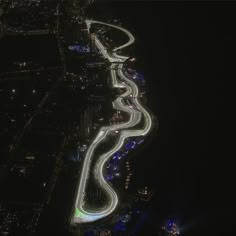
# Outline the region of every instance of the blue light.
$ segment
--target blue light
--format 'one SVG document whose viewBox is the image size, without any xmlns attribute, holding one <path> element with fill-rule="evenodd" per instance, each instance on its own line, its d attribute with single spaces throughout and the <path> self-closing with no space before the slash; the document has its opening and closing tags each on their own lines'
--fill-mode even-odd
<svg viewBox="0 0 236 236">
<path fill-rule="evenodd" d="M 167 223 L 167 227 L 166 227 L 168 231 L 171 231 L 174 225 L 174 221 L 172 220 L 168 220 Z"/>
<path fill-rule="evenodd" d="M 119 221 L 115 226 L 114 229 L 116 231 L 124 231 L 122 232 L 126 231 L 126 229 L 125 224 Z"/>
<path fill-rule="evenodd" d="M 68 49 L 74 52 L 81 53 L 85 53 L 90 51 L 89 46 L 85 45 L 87 46 L 76 45 L 72 45 L 74 46 L 69 46 Z"/>
<path fill-rule="evenodd" d="M 135 141 L 132 141 L 128 142 L 125 146 L 126 150 L 134 149 L 136 145 L 136 142 Z"/>
<path fill-rule="evenodd" d="M 143 74 L 139 74 L 138 79 L 140 80 L 144 80 L 144 75 Z"/>
<path fill-rule="evenodd" d="M 138 73 L 136 72 L 133 76 L 134 81 L 135 80 L 139 80 L 144 81 L 144 75 L 140 73 Z"/>
<path fill-rule="evenodd" d="M 107 181 L 111 181 L 113 178 L 113 176 L 111 175 L 106 175 L 106 179 Z"/>
<path fill-rule="evenodd" d="M 118 158 L 119 160 L 121 157 L 122 153 L 119 151 L 115 153 L 113 157 L 114 160 Z"/>
</svg>

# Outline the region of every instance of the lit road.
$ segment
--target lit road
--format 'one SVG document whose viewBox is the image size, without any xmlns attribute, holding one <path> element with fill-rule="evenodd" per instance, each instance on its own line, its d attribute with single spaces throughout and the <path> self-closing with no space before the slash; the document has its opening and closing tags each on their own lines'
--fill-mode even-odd
<svg viewBox="0 0 236 236">
<path fill-rule="evenodd" d="M 128 58 L 128 57 L 117 55 L 116 51 L 120 50 L 132 44 L 135 40 L 132 34 L 127 30 L 121 27 L 93 20 L 86 20 L 88 31 L 90 30 L 91 24 L 100 24 L 115 28 L 127 34 L 129 39 L 127 43 L 118 47 L 113 49 L 111 54 L 108 51 L 95 35 L 95 44 L 105 58 L 108 59 L 111 64 L 110 69 L 112 86 L 115 88 L 121 88 L 125 89 L 125 92 L 117 97 L 117 98 L 113 103 L 113 108 L 125 112 L 129 115 L 128 121 L 121 124 L 117 124 L 100 128 L 99 132 L 92 142 L 87 151 L 84 161 L 78 185 L 78 190 L 75 205 L 75 213 L 72 219 L 72 224 L 87 222 L 92 222 L 110 215 L 116 208 L 119 202 L 119 199 L 117 194 L 109 183 L 105 180 L 103 171 L 105 164 L 112 156 L 114 154 L 122 148 L 127 138 L 147 135 L 150 131 L 152 127 L 152 117 L 141 104 L 139 100 L 139 90 L 136 84 L 125 76 L 123 72 L 123 64 Z M 106 192 L 109 198 L 106 205 L 101 209 L 88 209 L 85 205 L 86 186 L 88 181 L 91 163 L 94 156 L 94 151 L 107 136 L 112 133 L 117 135 L 117 140 L 114 146 L 109 151 L 98 158 L 93 171 L 97 184 Z M 142 129 L 134 129 L 140 122 L 144 123 Z M 125 105 L 125 100 L 129 100 L 132 106 Z"/>
<path fill-rule="evenodd" d="M 127 30 L 121 27 L 111 24 L 105 23 L 100 21 L 92 20 L 86 20 L 86 24 L 89 31 L 90 30 L 91 24 L 100 24 L 108 26 L 119 30 L 125 33 L 129 37 L 129 41 L 126 43 L 120 46 L 113 49 L 113 52 L 117 51 L 129 46 L 134 43 L 135 39 L 133 35 Z"/>
</svg>

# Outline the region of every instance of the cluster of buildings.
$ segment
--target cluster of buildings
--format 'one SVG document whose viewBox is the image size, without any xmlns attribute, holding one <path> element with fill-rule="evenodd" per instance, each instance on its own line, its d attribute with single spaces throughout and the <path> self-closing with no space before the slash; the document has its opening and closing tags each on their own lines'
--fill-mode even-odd
<svg viewBox="0 0 236 236">
<path fill-rule="evenodd" d="M 53 32 L 56 24 L 56 20 L 57 4 L 61 1 L 57 0 L 53 1 L 31 0 L 25 0 L 21 1 L 13 0 L 4 0 L 1 6 L 3 12 L 0 18 L 3 25 L 4 31 L 9 34 L 40 34 L 44 33 Z"/>
<path fill-rule="evenodd" d="M 39 223 L 47 221 L 46 216 L 50 216 L 51 204 L 54 200 L 53 193 L 57 188 L 58 179 L 68 163 L 78 163 L 78 157 L 84 147 L 89 144 L 93 134 L 102 122 L 106 122 L 105 115 L 109 108 L 103 106 L 110 97 L 106 79 L 104 82 L 104 66 L 98 56 L 90 53 L 90 43 L 87 33 L 77 35 L 72 33 L 78 29 L 83 33 L 83 25 L 76 21 L 72 32 L 66 32 L 66 27 L 72 22 L 66 17 L 66 13 L 75 19 L 70 13 L 78 14 L 73 6 L 73 12 L 67 7 L 68 1 L 41 1 L 37 0 L 13 1 L 5 1 L 1 2 L 0 17 L 1 27 L 0 36 L 1 53 L 0 60 L 4 65 L 0 71 L 0 103 L 1 107 L 0 130 L 0 186 L 1 190 L 0 201 L 0 235 L 6 235 L 20 233 L 25 234 L 37 232 Z M 78 146 L 82 148 L 67 161 L 66 157 L 69 152 Z M 72 6 L 83 4 L 82 1 L 71 1 Z M 62 4 L 59 9 L 58 2 Z M 71 199 L 67 205 L 71 204 Z M 74 180 L 76 175 L 72 176 Z"/>
<path fill-rule="evenodd" d="M 53 213 L 52 201 L 58 202 L 68 193 L 64 191 L 65 182 L 75 188 L 78 181 L 79 173 L 72 168 L 79 169 L 89 145 L 101 126 L 123 123 L 127 118 L 125 114 L 112 109 L 112 101 L 115 91 L 111 91 L 109 81 L 110 75 L 107 69 L 109 65 L 98 52 L 95 46 L 93 33 L 89 36 L 81 16 L 84 10 L 93 0 L 50 1 L 36 0 L 4 0 L 0 1 L 0 44 L 5 43 L 5 53 L 0 55 L 0 59 L 8 63 L 0 73 L 0 103 L 1 107 L 0 138 L 5 140 L 0 145 L 0 156 L 5 156 L 0 161 L 0 189 L 4 194 L 0 196 L 0 234 L 13 234 L 20 231 L 25 234 L 37 232 L 40 221 L 57 221 L 57 217 Z M 126 141 L 125 146 L 110 159 L 106 166 L 105 175 L 106 180 L 130 194 L 129 189 L 132 182 L 133 168 L 127 156 L 131 154 L 143 143 L 143 138 L 133 138 Z M 119 235 L 129 230 L 136 232 L 146 218 L 145 212 L 133 208 L 128 211 L 116 212 L 114 219 L 109 219 L 111 226 L 104 220 L 104 227 L 90 226 L 83 231 L 84 235 Z M 101 41 L 108 46 L 119 45 L 124 38 L 110 37 L 114 33 L 105 27 L 98 32 Z M 126 76 L 135 81 L 145 96 L 145 81 L 142 74 L 138 73 L 135 69 L 129 69 Z M 153 194 L 152 190 L 146 186 L 135 191 L 133 198 L 148 202 Z M 90 195 L 102 200 L 102 192 L 91 190 Z M 73 201 L 73 192 L 71 202 L 66 202 L 64 207 L 68 207 Z M 10 37 L 13 43 L 9 46 L 7 37 Z M 20 47 L 26 49 L 20 51 L 17 45 L 21 42 Z M 64 218 L 68 218 L 71 213 L 67 208 L 68 213 Z M 128 69 L 132 59 L 125 65 Z M 55 190 L 61 194 L 54 197 Z M 12 56 L 5 60 L 8 53 Z M 40 60 L 34 55 L 41 55 Z M 68 225 L 67 219 L 62 222 Z M 43 37 L 40 42 L 36 40 Z"/>
<path fill-rule="evenodd" d="M 0 205 L 0 231 L 1 235 L 11 235 L 12 232 L 16 232 L 19 234 L 32 234 L 36 232 L 38 224 L 39 218 L 42 208 L 41 206 L 37 204 L 33 206 L 34 210 L 33 211 L 31 210 L 32 206 L 33 205 L 28 204 L 19 206 L 17 202 L 10 205 Z"/>
</svg>

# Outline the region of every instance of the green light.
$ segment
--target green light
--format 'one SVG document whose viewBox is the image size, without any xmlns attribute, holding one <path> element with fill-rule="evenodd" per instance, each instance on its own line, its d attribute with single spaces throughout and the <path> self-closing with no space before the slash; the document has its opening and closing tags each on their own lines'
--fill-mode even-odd
<svg viewBox="0 0 236 236">
<path fill-rule="evenodd" d="M 75 210 L 75 217 L 80 218 L 85 218 L 86 215 L 83 213 L 77 208 Z"/>
</svg>

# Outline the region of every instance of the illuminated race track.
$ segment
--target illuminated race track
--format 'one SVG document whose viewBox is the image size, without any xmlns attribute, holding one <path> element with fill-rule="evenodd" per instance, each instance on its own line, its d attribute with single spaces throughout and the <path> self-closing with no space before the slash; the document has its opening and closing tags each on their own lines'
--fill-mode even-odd
<svg viewBox="0 0 236 236">
<path fill-rule="evenodd" d="M 117 55 L 116 51 L 125 48 L 132 44 L 135 40 L 132 34 L 124 28 L 110 24 L 92 20 L 86 20 L 87 27 L 89 32 L 91 24 L 100 24 L 115 28 L 122 31 L 127 34 L 129 41 L 123 45 L 116 48 L 109 54 L 104 46 L 95 35 L 95 44 L 105 58 L 108 59 L 111 64 L 110 68 L 112 87 L 115 88 L 121 88 L 125 89 L 125 92 L 119 96 L 113 103 L 113 108 L 125 112 L 129 115 L 129 120 L 125 123 L 102 127 L 101 128 L 89 147 L 85 156 L 78 186 L 78 190 L 75 203 L 75 213 L 72 219 L 72 224 L 87 222 L 92 222 L 110 215 L 115 209 L 119 202 L 117 194 L 104 178 L 103 170 L 105 164 L 111 157 L 114 154 L 122 148 L 127 138 L 147 135 L 152 127 L 152 117 L 139 102 L 139 90 L 136 84 L 125 76 L 123 72 L 123 64 L 128 58 L 128 57 Z M 95 164 L 95 167 L 93 171 L 97 184 L 106 192 L 109 199 L 106 205 L 101 209 L 88 209 L 85 205 L 86 186 L 88 181 L 91 163 L 94 156 L 94 152 L 101 142 L 106 139 L 109 134 L 116 134 L 117 141 L 113 147 L 106 153 L 100 156 Z M 142 129 L 133 129 L 143 120 L 144 126 Z M 132 103 L 132 106 L 124 104 L 127 99 Z M 133 128 L 132 131 L 128 129 Z"/>
</svg>

